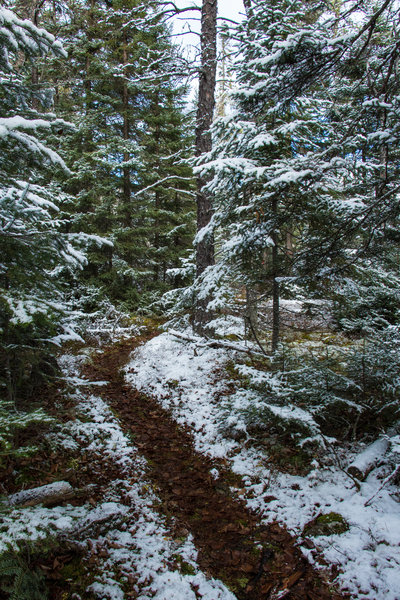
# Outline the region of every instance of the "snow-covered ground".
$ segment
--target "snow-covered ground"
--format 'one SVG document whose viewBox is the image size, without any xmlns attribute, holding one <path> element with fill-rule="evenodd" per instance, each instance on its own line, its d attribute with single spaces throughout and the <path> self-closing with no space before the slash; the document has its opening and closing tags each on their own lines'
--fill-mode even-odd
<svg viewBox="0 0 400 600">
<path fill-rule="evenodd" d="M 76 356 L 66 355 L 60 361 L 67 379 L 76 386 L 73 394 L 77 403 L 77 419 L 61 425 L 56 433 L 51 434 L 49 440 L 55 447 L 60 446 L 71 451 L 84 449 L 89 459 L 109 460 L 114 471 L 117 466 L 121 477 L 110 482 L 102 503 L 94 507 L 89 503 L 82 506 L 61 506 L 50 508 L 39 506 L 9 510 L 0 520 L 0 554 L 12 547 L 16 548 L 25 541 L 40 543 L 50 536 L 66 536 L 81 541 L 85 549 L 95 557 L 96 567 L 92 567 L 93 582 L 88 589 L 102 599 L 121 600 L 134 596 L 141 600 L 195 600 L 199 598 L 206 600 L 235 600 L 235 596 L 219 581 L 205 575 L 199 568 L 196 561 L 197 551 L 192 542 L 191 536 L 175 538 L 164 518 L 155 508 L 160 503 L 146 475 L 146 462 L 123 432 L 117 419 L 102 399 L 83 390 L 83 380 L 76 377 L 80 364 L 87 359 L 87 355 Z M 98 533 L 98 524 L 107 522 L 106 527 L 102 526 Z"/>
<path fill-rule="evenodd" d="M 303 541 L 302 550 L 312 562 L 322 556 L 329 563 L 338 567 L 338 583 L 357 598 L 365 600 L 400 600 L 400 506 L 394 494 L 396 489 L 389 484 L 379 491 L 381 481 L 373 471 L 358 491 L 349 477 L 337 466 L 323 466 L 314 461 L 314 469 L 305 477 L 287 475 L 268 468 L 265 458 L 261 453 L 239 441 L 224 437 L 221 426 L 227 420 L 226 401 L 226 382 L 221 375 L 216 377 L 219 368 L 235 356 L 231 349 L 216 349 L 180 339 L 169 333 L 163 333 L 136 350 L 126 368 L 126 379 L 133 386 L 155 397 L 166 408 L 171 409 L 177 422 L 187 424 L 192 428 L 197 450 L 214 457 L 228 458 L 233 470 L 242 476 L 245 487 L 235 493 L 245 494 L 248 505 L 259 512 L 267 523 L 276 520 L 283 523 Z M 311 544 L 302 535 L 304 526 L 318 515 L 332 512 L 339 513 L 350 525 L 348 531 L 340 534 L 314 537 Z M 367 507 L 363 504 L 375 494 L 376 496 Z M 349 464 L 353 455 L 341 457 Z M 236 402 L 240 396 L 236 391 Z"/>
<path fill-rule="evenodd" d="M 246 442 L 247 433 L 243 424 L 234 416 L 234 426 L 243 433 L 240 440 L 224 436 L 234 393 L 236 403 L 248 403 L 251 393 L 243 389 L 233 390 L 227 387 L 225 364 L 235 358 L 235 352 L 229 348 L 218 349 L 177 338 L 172 333 L 163 333 L 136 350 L 125 370 L 127 382 L 157 398 L 164 407 L 171 409 L 177 422 L 189 425 L 193 432 L 196 449 L 210 456 L 227 459 L 233 470 L 242 476 L 244 484 L 241 489 L 232 489 L 232 493 L 244 496 L 249 506 L 258 512 L 265 522 L 280 521 L 299 537 L 299 543 L 305 555 L 319 566 L 321 557 L 338 568 L 338 583 L 358 600 L 400 600 L 400 512 L 394 486 L 388 485 L 379 490 L 382 482 L 379 471 L 373 471 L 357 491 L 349 477 L 337 466 L 314 463 L 314 469 L 305 477 L 283 474 L 267 465 L 266 457 Z M 90 588 L 100 599 L 123 600 L 132 592 L 140 599 L 177 600 L 235 600 L 233 596 L 220 581 L 206 577 L 196 563 L 196 551 L 190 535 L 178 538 L 157 510 L 160 502 L 146 474 L 146 462 L 122 430 L 118 421 L 103 399 L 87 391 L 87 382 L 76 376 L 89 354 L 85 351 L 79 356 L 66 355 L 60 360 L 63 370 L 72 388 L 77 405 L 77 419 L 59 426 L 49 439 L 55 447 L 59 446 L 73 452 L 86 451 L 89 458 L 109 460 L 119 471 L 121 477 L 111 482 L 101 503 L 94 507 L 90 503 L 80 506 L 15 508 L 4 513 L 0 525 L 0 553 L 27 540 L 40 542 L 50 536 L 66 535 L 76 539 L 76 532 L 83 531 L 82 543 L 95 557 L 95 578 Z M 350 524 L 349 530 L 341 534 L 308 538 L 303 536 L 303 527 L 318 515 L 337 511 Z M 225 320 L 221 334 L 227 335 L 237 332 L 235 324 Z M 342 456 L 343 466 L 351 462 L 353 455 Z M 106 519 L 109 523 L 99 531 L 96 524 Z"/>
</svg>

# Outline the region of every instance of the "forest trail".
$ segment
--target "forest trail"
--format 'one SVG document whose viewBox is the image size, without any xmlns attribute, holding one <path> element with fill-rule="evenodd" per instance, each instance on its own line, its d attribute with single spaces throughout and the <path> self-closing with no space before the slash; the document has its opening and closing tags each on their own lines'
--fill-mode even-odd
<svg viewBox="0 0 400 600">
<path fill-rule="evenodd" d="M 129 355 L 138 344 L 134 338 L 121 341 L 106 348 L 98 355 L 93 363 L 85 366 L 84 375 L 94 381 L 107 381 L 100 394 L 116 413 L 124 430 L 132 436 L 135 444 L 148 462 L 150 477 L 162 502 L 161 510 L 168 517 L 172 517 L 177 536 L 191 533 L 199 553 L 197 562 L 205 572 L 223 581 L 235 594 L 239 600 L 277 600 L 283 598 L 290 600 L 337 600 L 346 597 L 332 590 L 305 559 L 296 545 L 297 540 L 278 524 L 262 525 L 256 515 L 251 513 L 240 499 L 232 497 L 230 486 L 241 487 L 240 479 L 229 471 L 223 461 L 207 458 L 194 450 L 190 431 L 177 424 L 166 411 L 152 398 L 144 395 L 125 383 L 121 370 L 128 361 Z M 219 473 L 218 479 L 214 479 L 210 471 L 217 468 Z"/>
</svg>

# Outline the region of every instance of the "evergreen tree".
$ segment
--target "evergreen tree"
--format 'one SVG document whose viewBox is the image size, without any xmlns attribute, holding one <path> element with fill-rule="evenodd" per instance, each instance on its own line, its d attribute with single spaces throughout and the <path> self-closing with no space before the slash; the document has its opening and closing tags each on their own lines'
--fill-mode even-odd
<svg viewBox="0 0 400 600">
<path fill-rule="evenodd" d="M 214 127 L 215 145 L 213 151 L 202 157 L 198 170 L 213 177 L 207 188 L 216 195 L 215 212 L 212 224 L 219 241 L 218 262 L 208 280 L 216 286 L 215 297 L 221 299 L 221 279 L 234 291 L 243 284 L 258 285 L 259 294 L 273 295 L 274 306 L 279 308 L 279 288 L 293 289 L 302 296 L 334 299 L 338 326 L 364 337 L 361 347 L 326 347 L 326 356 L 319 350 L 317 356 L 283 346 L 274 363 L 276 374 L 264 373 L 260 404 L 251 398 L 246 417 L 259 426 L 274 427 L 278 412 L 282 437 L 291 429 L 294 438 L 334 434 L 340 437 L 373 434 L 395 422 L 399 413 L 397 374 L 399 369 L 398 350 L 399 299 L 398 248 L 399 203 L 398 118 L 399 81 L 395 66 L 399 56 L 399 8 L 396 2 L 366 3 L 360 16 L 358 3 L 332 9 L 307 2 L 267 3 L 254 1 L 249 6 L 249 20 L 239 29 L 239 53 L 245 59 L 238 64 L 237 114 L 217 121 Z M 272 349 L 277 349 L 277 321 L 274 313 Z M 298 419 L 298 430 L 290 421 Z M 264 382 L 272 381 L 267 391 Z"/>
<path fill-rule="evenodd" d="M 399 208 L 396 191 L 399 178 L 397 155 L 399 126 L 396 107 L 399 83 L 393 67 L 398 55 L 397 5 L 389 1 L 378 8 L 367 3 L 363 21 L 351 19 L 352 11 L 346 11 L 344 17 L 336 11 L 328 19 L 326 13 L 285 40 L 277 40 L 265 62 L 271 69 L 263 90 L 270 101 L 288 107 L 296 103 L 313 107 L 307 123 L 301 110 L 300 129 L 303 139 L 294 149 L 293 159 L 286 170 L 287 177 L 293 169 L 305 174 L 309 193 L 303 238 L 294 261 L 295 272 L 309 288 L 325 293 L 328 286 L 340 289 L 350 277 L 356 286 L 363 280 L 367 269 L 382 269 L 386 274 L 393 270 L 393 244 L 398 245 L 397 227 Z"/>
<path fill-rule="evenodd" d="M 57 89 L 57 108 L 64 117 L 77 123 L 77 133 L 64 140 L 64 156 L 74 172 L 67 190 L 79 198 L 79 207 L 72 224 L 73 229 L 84 226 L 113 240 L 115 248 L 92 252 L 85 273 L 86 278 L 97 286 L 101 286 L 114 301 L 124 301 L 129 308 L 145 305 L 169 284 L 167 270 L 177 265 L 178 259 L 188 246 L 192 228 L 191 171 L 182 163 L 191 141 L 181 103 L 185 92 L 179 81 L 179 57 L 169 38 L 169 33 L 163 20 L 151 20 L 148 16 L 150 9 L 144 4 L 130 0 L 115 2 L 75 2 L 70 0 L 68 17 L 62 31 L 72 62 L 72 68 L 63 73 L 57 63 L 49 70 Z"/>
<path fill-rule="evenodd" d="M 273 324 L 272 347 L 276 351 L 279 334 L 279 297 L 282 278 L 289 275 L 293 251 L 291 240 L 294 228 L 304 219 L 304 202 L 299 202 L 298 190 L 308 173 L 292 166 L 293 150 L 299 136 L 298 106 L 275 104 L 265 95 L 263 84 L 268 76 L 268 67 L 263 64 L 277 38 L 286 40 L 304 19 L 303 7 L 291 5 L 291 12 L 284 2 L 278 6 L 261 4 L 254 6 L 250 20 L 239 30 L 241 60 L 237 68 L 238 90 L 235 94 L 237 110 L 228 117 L 217 121 L 214 128 L 215 146 L 212 152 L 202 157 L 203 166 L 199 167 L 200 172 L 209 172 L 215 176 L 208 187 L 216 196 L 216 212 L 213 222 L 214 227 L 223 231 L 216 272 L 220 278 L 223 262 L 229 271 L 235 274 L 237 285 L 243 284 L 273 296 Z M 306 123 L 307 109 L 302 105 L 302 121 Z"/>
<path fill-rule="evenodd" d="M 1 256 L 0 273 L 0 375 L 1 395 L 0 410 L 0 453 L 9 451 L 14 429 L 44 418 L 41 412 L 34 412 L 29 415 L 19 412 L 36 387 L 42 384 L 46 377 L 55 372 L 55 362 L 52 356 L 52 349 L 70 330 L 69 324 L 63 324 L 65 308 L 59 274 L 63 269 L 81 267 L 86 259 L 74 243 L 83 237 L 63 235 L 58 206 L 60 192 L 55 185 L 42 185 L 47 173 L 58 170 L 69 172 L 62 158 L 40 140 L 41 131 L 63 132 L 69 125 L 50 114 L 37 115 L 34 100 L 43 107 L 49 106 L 50 94 L 26 85 L 25 74 L 30 75 L 30 59 L 50 52 L 65 57 L 65 52 L 52 35 L 28 21 L 19 19 L 13 12 L 2 8 L 0 12 L 0 249 Z"/>
<path fill-rule="evenodd" d="M 214 226 L 225 230 L 224 236 L 230 241 L 222 243 L 220 263 L 216 270 L 220 274 L 224 260 L 244 283 L 257 283 L 261 292 L 272 294 L 274 307 L 272 348 L 276 350 L 279 330 L 279 289 L 286 278 L 295 278 L 310 293 L 326 294 L 327 288 L 342 289 L 347 277 L 359 277 L 358 265 L 377 267 L 377 261 L 388 268 L 393 256 L 392 252 L 383 256 L 382 250 L 395 240 L 398 205 L 395 193 L 398 179 L 396 97 L 398 85 L 394 67 L 397 55 L 397 33 L 393 21 L 396 5 L 388 3 L 378 9 L 368 6 L 363 23 L 346 22 L 334 12 L 325 12 L 315 3 L 290 2 L 277 5 L 253 2 L 248 22 L 240 29 L 240 53 L 244 59 L 238 66 L 237 115 L 216 123 L 215 134 L 217 142 L 214 151 L 201 160 L 206 164 L 199 168 L 215 175 L 208 188 L 216 194 L 217 204 Z"/>
</svg>

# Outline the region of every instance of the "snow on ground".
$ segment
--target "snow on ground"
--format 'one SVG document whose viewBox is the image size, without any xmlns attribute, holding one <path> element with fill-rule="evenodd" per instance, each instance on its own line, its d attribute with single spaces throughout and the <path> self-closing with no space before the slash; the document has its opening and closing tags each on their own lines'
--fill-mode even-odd
<svg viewBox="0 0 400 600">
<path fill-rule="evenodd" d="M 139 600 L 154 598 L 161 600 L 196 600 L 195 588 L 202 598 L 210 600 L 236 600 L 220 581 L 208 578 L 200 571 L 196 562 L 197 553 L 190 536 L 185 539 L 174 539 L 162 518 L 152 509 L 152 504 L 157 502 L 156 496 L 147 488 L 143 497 L 143 490 L 148 486 L 129 486 L 126 481 L 116 481 L 119 491 L 125 490 L 136 512 L 119 528 L 107 532 L 106 536 L 93 541 L 94 546 L 106 547 L 108 555 L 102 565 L 102 574 L 89 589 L 96 592 L 100 598 L 110 598 L 114 600 L 125 599 L 124 593 L 114 577 L 117 571 L 120 575 L 119 580 L 124 583 L 134 581 L 133 590 L 139 593 Z M 181 573 L 181 568 L 186 574 Z"/>
<path fill-rule="evenodd" d="M 235 596 L 219 581 L 208 577 L 200 570 L 196 562 L 197 552 L 190 536 L 175 539 L 162 515 L 157 512 L 155 507 L 161 504 L 146 476 L 146 462 L 122 430 L 117 419 L 102 399 L 84 391 L 81 379 L 78 387 L 74 386 L 80 365 L 87 359 L 87 355 L 76 356 L 66 355 L 61 358 L 60 364 L 73 389 L 72 393 L 77 403 L 77 419 L 61 425 L 48 439 L 53 445 L 71 450 L 87 452 L 89 457 L 98 458 L 104 457 L 120 469 L 121 479 L 111 481 L 102 503 L 93 508 L 91 504 L 75 507 L 70 505 L 47 508 L 40 506 L 10 510 L 3 515 L 0 524 L 0 553 L 11 547 L 17 548 L 22 542 L 44 540 L 50 536 L 66 535 L 80 540 L 96 559 L 95 578 L 89 589 L 102 599 L 123 600 L 133 591 L 140 600 L 195 600 L 200 597 L 206 600 L 235 600 Z M 106 522 L 106 531 L 101 525 L 101 535 L 96 533 L 98 524 Z"/>
<path fill-rule="evenodd" d="M 164 333 L 135 350 L 126 369 L 126 379 L 133 386 L 157 398 L 165 408 L 171 409 L 177 422 L 187 424 L 192 428 L 196 449 L 213 457 L 223 457 L 229 459 L 232 469 L 243 477 L 248 505 L 259 512 L 267 522 L 277 520 L 283 523 L 297 535 L 301 535 L 305 525 L 318 515 L 335 512 L 343 516 L 350 525 L 349 531 L 338 535 L 313 537 L 314 549 L 307 548 L 310 544 L 304 539 L 303 551 L 313 562 L 316 555 L 322 554 L 328 562 L 339 567 L 338 583 L 356 597 L 363 600 L 400 600 L 400 515 L 399 504 L 392 496 L 395 488 L 387 486 L 379 492 L 369 506 L 364 506 L 365 502 L 379 490 L 380 482 L 372 472 L 358 491 L 349 477 L 337 466 L 322 466 L 315 463 L 315 468 L 305 477 L 283 474 L 268 468 L 264 457 L 253 448 L 246 448 L 244 443 L 222 437 L 221 425 L 227 417 L 223 400 L 226 387 L 222 377 L 215 377 L 216 370 L 234 357 L 230 349 L 214 349 L 178 339 L 169 333 Z"/>
<path fill-rule="evenodd" d="M 172 338 L 167 334 L 162 334 L 140 348 L 136 354 L 134 360 L 127 368 L 127 380 L 139 389 L 146 390 L 159 399 L 165 408 L 175 408 L 174 415 L 179 423 L 188 423 L 199 435 L 195 436 L 196 450 L 205 451 L 215 456 L 224 457 L 229 450 L 233 448 L 235 444 L 216 435 L 218 408 L 212 401 L 218 393 L 222 393 L 225 388 L 224 382 L 212 384 L 210 365 L 215 369 L 226 361 L 226 350 L 212 349 L 203 349 L 199 351 Z"/>
<path fill-rule="evenodd" d="M 333 323 L 332 314 L 332 302 L 325 300 L 308 299 L 300 300 L 294 300 L 280 299 L 281 319 L 281 324 L 283 328 L 288 327 L 301 328 L 305 329 L 310 328 L 331 328 Z M 272 304 L 272 300 L 266 300 L 260 303 L 259 310 L 261 315 L 270 317 L 267 320 L 271 324 Z"/>
</svg>

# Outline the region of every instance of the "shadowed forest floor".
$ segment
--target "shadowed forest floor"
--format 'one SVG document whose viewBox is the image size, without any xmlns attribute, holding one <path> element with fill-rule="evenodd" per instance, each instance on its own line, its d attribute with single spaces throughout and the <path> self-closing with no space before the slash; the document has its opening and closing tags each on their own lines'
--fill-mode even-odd
<svg viewBox="0 0 400 600">
<path fill-rule="evenodd" d="M 15 508 L 0 521 L 0 544 L 8 544 L 20 553 L 10 555 L 20 572 L 37 574 L 48 586 L 48 600 L 152 600 L 281 600 L 319 600 L 375 597 L 359 585 L 357 593 L 345 583 L 341 592 L 337 584 L 343 582 L 341 566 L 323 552 L 327 545 L 337 552 L 356 542 L 366 547 L 369 537 L 356 521 L 343 535 L 307 533 L 307 524 L 320 515 L 346 514 L 346 501 L 352 505 L 351 517 L 372 491 L 370 480 L 358 492 L 335 467 L 316 468 L 308 474 L 284 474 L 279 476 L 268 455 L 245 445 L 247 440 L 220 437 L 217 427 L 224 424 L 223 404 L 236 389 L 223 365 L 230 361 L 230 353 L 180 341 L 151 324 L 142 325 L 119 341 L 88 340 L 88 346 L 74 345 L 65 348 L 60 360 L 65 384 L 42 391 L 46 409 L 57 421 L 47 429 L 27 432 L 21 443 L 37 444 L 39 451 L 31 457 L 8 459 L 0 481 L 5 494 L 67 480 L 77 492 L 76 497 L 52 505 Z M 387 562 L 393 548 L 382 542 L 371 548 L 371 561 L 379 555 L 389 574 L 396 578 L 394 562 Z M 379 508 L 365 508 L 365 514 L 385 519 L 385 512 Z M 288 516 L 298 518 L 300 526 L 285 525 Z M 353 554 L 347 559 L 346 567 L 360 559 Z M 374 585 L 377 580 L 374 571 L 366 571 Z M 9 595 L 0 593 L 0 599 L 8 600 Z M 268 480 L 268 471 L 276 477 Z"/>
</svg>

